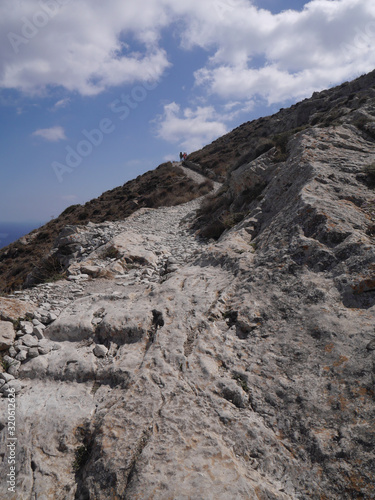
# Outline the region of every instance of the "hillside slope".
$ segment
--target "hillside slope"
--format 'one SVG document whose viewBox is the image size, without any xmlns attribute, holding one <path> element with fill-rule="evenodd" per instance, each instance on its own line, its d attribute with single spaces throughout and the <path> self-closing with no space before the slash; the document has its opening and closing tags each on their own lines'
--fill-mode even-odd
<svg viewBox="0 0 375 500">
<path fill-rule="evenodd" d="M 0 250 L 0 292 L 9 292 L 23 287 L 29 274 L 34 270 L 34 279 L 29 279 L 29 283 L 37 283 L 53 279 L 65 270 L 54 259 L 46 260 L 54 245 L 56 239 L 65 226 L 86 224 L 90 222 L 97 223 L 108 221 L 122 220 L 143 207 L 151 207 L 170 206 L 185 202 L 208 193 L 212 189 L 212 185 L 207 181 L 199 185 L 186 176 L 182 170 L 167 163 L 134 179 L 119 187 L 104 193 L 99 197 L 88 202 L 84 205 L 73 205 L 69 207 L 58 217 L 28 235 Z"/>
<path fill-rule="evenodd" d="M 334 124 L 345 123 L 349 120 L 354 121 L 360 126 L 366 126 L 367 110 L 368 105 L 373 106 L 373 99 L 375 95 L 375 71 L 352 81 L 322 92 L 315 92 L 312 97 L 304 100 L 271 116 L 263 117 L 243 124 L 200 150 L 189 155 L 188 159 L 192 162 L 199 164 L 202 170 L 209 174 L 213 179 L 224 181 L 228 172 L 237 167 L 254 159 L 271 148 L 276 147 L 279 153 L 279 158 L 285 154 L 285 148 L 287 139 L 302 128 L 311 127 L 316 125 L 326 127 Z M 371 132 L 375 135 L 373 127 Z"/>
<path fill-rule="evenodd" d="M 0 373 L 0 394 L 14 389 L 17 403 L 17 492 L 9 493 L 4 482 L 0 484 L 0 496 L 12 500 L 42 498 L 62 500 L 153 499 L 350 500 L 375 498 L 374 406 L 375 390 L 375 201 L 374 184 L 375 142 L 372 136 L 375 112 L 374 97 L 365 100 L 356 120 L 306 128 L 288 138 L 284 157 L 274 147 L 235 168 L 197 217 L 200 199 L 172 207 L 139 210 L 124 220 L 67 228 L 56 241 L 57 253 L 68 267 L 69 279 L 34 287 L 0 300 L 0 324 L 4 373 Z M 213 218 L 225 206 L 226 226 L 216 240 L 198 238 L 196 225 L 206 228 L 204 217 L 214 202 Z M 10 437 L 6 423 L 8 399 L 0 398 L 2 450 Z M 10 472 L 5 453 L 0 468 L 2 478 Z"/>
</svg>

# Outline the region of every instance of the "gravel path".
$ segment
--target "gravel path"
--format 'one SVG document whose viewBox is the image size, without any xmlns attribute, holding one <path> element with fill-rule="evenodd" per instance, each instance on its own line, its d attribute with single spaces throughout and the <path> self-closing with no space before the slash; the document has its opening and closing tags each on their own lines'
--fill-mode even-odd
<svg viewBox="0 0 375 500">
<path fill-rule="evenodd" d="M 185 174 L 187 176 L 197 183 L 200 184 L 208 180 L 208 178 L 189 168 L 185 166 L 184 167 L 182 162 L 175 162 L 174 165 L 181 168 Z M 217 191 L 222 185 L 223 184 L 213 181 L 212 180 L 214 187 L 214 191 Z"/>
<path fill-rule="evenodd" d="M 80 297 L 93 293 L 113 293 L 120 286 L 126 287 L 140 284 L 157 283 L 165 279 L 166 274 L 172 272 L 180 266 L 194 259 L 207 243 L 195 236 L 190 227 L 203 198 L 198 198 L 182 205 L 152 209 L 142 208 L 123 221 L 112 222 L 97 224 L 89 224 L 78 234 L 82 247 L 82 257 L 76 261 L 78 266 L 76 276 L 70 276 L 68 280 L 63 280 L 56 283 L 48 283 L 16 293 L 15 297 L 28 301 L 33 301 L 39 305 L 46 302 L 52 305 L 58 314 L 68 303 Z M 139 247 L 141 251 L 150 252 L 157 258 L 156 262 L 145 264 L 140 267 L 122 271 L 112 267 L 117 263 L 116 259 L 105 259 L 98 257 L 117 237 L 127 239 L 130 234 L 141 236 Z M 79 273 L 79 266 L 87 263 L 109 270 L 115 275 L 114 279 L 105 279 L 99 278 L 92 280 L 83 272 Z M 96 242 L 93 248 L 93 234 L 96 238 Z"/>
</svg>

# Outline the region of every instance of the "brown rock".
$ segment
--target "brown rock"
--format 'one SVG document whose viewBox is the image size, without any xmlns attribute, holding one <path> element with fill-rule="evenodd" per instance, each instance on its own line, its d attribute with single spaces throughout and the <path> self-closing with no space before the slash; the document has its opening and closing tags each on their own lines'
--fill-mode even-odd
<svg viewBox="0 0 375 500">
<path fill-rule="evenodd" d="M 32 304 L 15 299 L 5 298 L 0 297 L 0 319 L 4 321 L 11 321 L 26 317 L 26 315 L 31 314 L 35 311 L 36 307 Z"/>
</svg>

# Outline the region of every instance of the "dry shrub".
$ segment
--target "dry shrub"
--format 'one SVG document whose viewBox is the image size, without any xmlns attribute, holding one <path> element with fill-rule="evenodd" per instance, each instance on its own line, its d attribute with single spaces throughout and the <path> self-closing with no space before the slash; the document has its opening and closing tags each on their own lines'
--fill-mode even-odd
<svg viewBox="0 0 375 500">
<path fill-rule="evenodd" d="M 42 260 L 38 265 L 36 265 L 32 271 L 32 283 L 37 284 L 51 282 L 66 278 L 65 270 L 63 266 L 57 257 L 52 255 Z"/>
</svg>

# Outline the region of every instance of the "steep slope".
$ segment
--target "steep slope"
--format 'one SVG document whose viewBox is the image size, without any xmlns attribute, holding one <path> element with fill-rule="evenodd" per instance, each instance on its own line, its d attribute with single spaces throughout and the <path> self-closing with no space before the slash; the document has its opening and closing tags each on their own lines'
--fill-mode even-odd
<svg viewBox="0 0 375 500">
<path fill-rule="evenodd" d="M 315 92 L 312 97 L 304 100 L 286 109 L 282 109 L 274 115 L 247 122 L 198 151 L 189 155 L 188 160 L 199 165 L 201 169 L 213 179 L 224 181 L 228 172 L 237 167 L 254 159 L 273 147 L 277 147 L 279 159 L 286 153 L 286 143 L 288 138 L 303 128 L 310 127 L 317 125 L 326 127 L 336 123 L 346 123 L 350 120 L 355 120 L 359 125 L 366 126 L 366 103 L 375 97 L 375 71 L 374 71 L 355 80 L 321 92 Z M 371 134 L 375 135 L 374 127 Z"/>
<path fill-rule="evenodd" d="M 65 226 L 81 224 L 121 220 L 143 207 L 151 207 L 170 206 L 185 202 L 207 193 L 213 188 L 207 180 L 199 185 L 186 175 L 182 170 L 168 163 L 159 166 L 157 169 L 150 171 L 119 187 L 104 193 L 99 197 L 88 202 L 84 205 L 73 205 L 69 207 L 58 217 L 37 230 L 33 231 L 27 236 L 0 250 L 0 291 L 6 292 L 23 287 L 30 272 L 34 269 L 34 283 L 53 279 L 64 271 L 55 260 L 46 258 L 51 250 L 57 237 Z"/>
<path fill-rule="evenodd" d="M 367 184 L 363 168 L 375 162 L 375 143 L 352 124 L 302 130 L 289 141 L 287 160 L 275 163 L 272 149 L 232 172 L 224 191 L 235 201 L 256 183 L 264 184 L 261 195 L 246 201 L 248 213 L 216 242 L 198 239 L 190 230 L 200 199 L 176 207 L 140 210 L 124 221 L 77 228 L 58 240 L 59 249 L 78 241 L 84 248 L 83 255 L 68 254 L 70 281 L 44 285 L 17 294 L 20 304 L 29 301 L 33 317 L 48 327 L 23 323 L 5 361 L 9 367 L 0 392 L 13 388 L 17 394 L 17 492 L 12 495 L 2 483 L 1 495 L 10 499 L 173 499 L 332 499 L 375 498 L 374 436 L 375 290 L 374 276 L 375 254 L 373 231 L 374 192 Z M 6 425 L 7 398 L 1 399 L 3 450 L 9 437 Z M 101 231 L 108 235 L 106 245 L 92 249 L 93 235 Z M 2 478 L 10 471 L 5 453 L 1 468 Z"/>
</svg>

